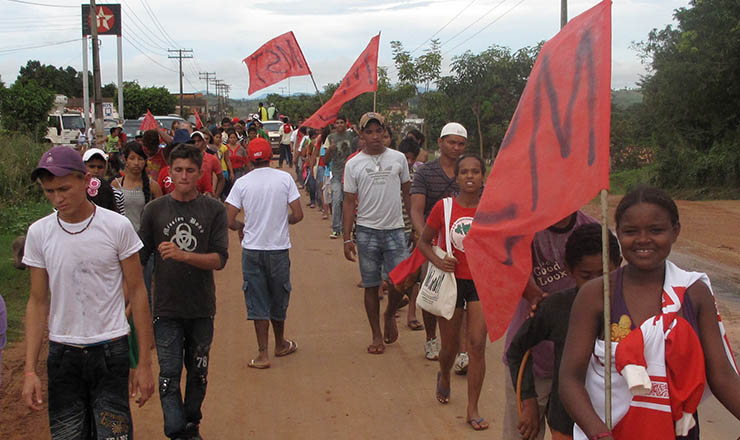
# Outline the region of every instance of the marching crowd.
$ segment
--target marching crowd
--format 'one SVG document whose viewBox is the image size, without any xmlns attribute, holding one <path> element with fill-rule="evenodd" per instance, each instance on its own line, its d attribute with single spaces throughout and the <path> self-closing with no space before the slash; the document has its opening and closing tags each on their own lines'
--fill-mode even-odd
<svg viewBox="0 0 740 440">
<path fill-rule="evenodd" d="M 133 438 L 129 394 L 142 406 L 158 387 L 167 438 L 199 439 L 216 308 L 214 272 L 223 268 L 229 256 L 228 229 L 238 232 L 242 250 L 243 288 L 248 318 L 254 325 L 259 353 L 247 365 L 257 369 L 271 368 L 268 336 L 272 326 L 275 358 L 296 353 L 299 344 L 284 333 L 291 290 L 289 226 L 302 221 L 301 190 L 326 222 L 329 239 L 341 240 L 344 258 L 358 263 L 370 331 L 369 354 L 379 355 L 399 337 L 395 313 L 407 304 L 406 325 L 427 335 L 419 349 L 427 360 L 438 360 L 435 397 L 442 406 L 451 400 L 451 372 L 467 376 L 467 422 L 476 431 L 490 427 L 478 405 L 485 376 L 486 324 L 462 241 L 474 220 L 488 170 L 482 157 L 466 152 L 467 130 L 455 121 L 444 125 L 437 139 L 438 157 L 430 161 L 423 133 L 412 128 L 398 142 L 381 113 L 367 112 L 353 127 L 343 115 L 319 131 L 282 117 L 277 167 L 272 165 L 273 149 L 261 124 L 268 114 L 262 105 L 258 114 L 196 129 L 186 121 L 166 130 L 150 130 L 128 143 L 112 138 L 107 150 L 55 147 L 44 153 L 32 175 L 56 211 L 30 225 L 20 257 L 30 271 L 30 295 L 26 315 L 26 367 L 22 397 L 28 407 L 40 411 L 43 395 L 37 369 L 47 318 L 50 343 L 47 361 L 49 426 L 53 439 Z M 547 422 L 553 439 L 637 439 L 639 429 L 653 438 L 700 438 L 696 409 L 705 384 L 736 417 L 740 417 L 740 384 L 706 276 L 680 270 L 666 259 L 681 229 L 676 204 L 662 190 L 641 186 L 623 197 L 615 215 L 616 235 L 608 236 L 612 287 L 612 338 L 618 369 L 613 372 L 615 426 L 610 430 L 603 421 L 602 240 L 599 222 L 579 210 L 536 234 L 532 245 L 532 273 L 506 336 L 505 361 L 513 379 L 507 382 L 502 439 L 543 439 Z M 454 274 L 456 285 L 454 314 L 448 319 L 428 312 L 417 298 L 432 270 Z M 408 271 L 401 282 L 391 282 L 389 274 L 415 257 L 420 253 L 427 262 Z M 641 344 L 660 347 L 666 359 L 639 355 Z M 153 378 L 151 349 L 157 347 L 158 379 Z M 632 400 L 633 382 L 648 388 Z M 693 350 L 678 354 L 679 337 Z M 661 383 L 671 394 L 654 395 Z M 180 387 L 184 366 L 186 377 L 184 391 Z M 388 301 L 381 317 L 381 298 Z"/>
</svg>

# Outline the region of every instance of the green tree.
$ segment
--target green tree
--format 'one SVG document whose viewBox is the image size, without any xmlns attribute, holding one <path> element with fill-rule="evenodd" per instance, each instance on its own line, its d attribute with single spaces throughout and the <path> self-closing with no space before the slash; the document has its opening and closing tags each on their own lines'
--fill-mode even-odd
<svg viewBox="0 0 740 440">
<path fill-rule="evenodd" d="M 109 83 L 101 87 L 101 93 L 102 97 L 112 98 L 116 98 L 117 96 L 117 87 L 115 83 Z"/>
<path fill-rule="evenodd" d="M 143 115 L 149 110 L 155 115 L 165 115 L 174 112 L 176 106 L 177 98 L 173 95 L 164 87 L 142 87 L 136 82 L 123 82 L 124 106 L 124 119 L 136 119 Z"/>
<path fill-rule="evenodd" d="M 20 82 L 16 81 L 11 87 L 0 89 L 0 113 L 3 127 L 8 130 L 26 133 L 36 140 L 40 140 L 46 132 L 46 123 L 49 111 L 54 100 L 54 92 L 37 84 L 33 81 Z"/>
<path fill-rule="evenodd" d="M 78 97 L 82 96 L 82 73 L 69 66 L 65 68 L 42 64 L 36 60 L 29 60 L 25 66 L 21 67 L 16 81 L 25 84 L 32 81 L 41 87 L 46 88 L 58 94 L 62 94 L 71 97 Z"/>
<path fill-rule="evenodd" d="M 644 93 L 646 113 L 652 116 L 650 123 L 658 160 L 658 184 L 668 187 L 726 186 L 740 187 L 740 110 L 737 104 L 740 100 L 740 4 L 735 0 L 691 0 L 688 7 L 677 9 L 674 14 L 677 25 L 651 30 L 647 40 L 636 45 L 649 69 L 649 73 L 640 84 Z"/>
</svg>

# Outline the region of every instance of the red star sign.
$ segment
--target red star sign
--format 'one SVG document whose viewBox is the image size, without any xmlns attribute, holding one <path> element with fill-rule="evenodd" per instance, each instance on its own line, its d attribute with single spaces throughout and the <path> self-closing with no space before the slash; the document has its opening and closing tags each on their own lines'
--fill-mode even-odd
<svg viewBox="0 0 740 440">
<path fill-rule="evenodd" d="M 115 17 L 113 13 L 109 8 L 105 6 L 97 7 L 96 22 L 98 32 L 105 32 L 110 31 L 113 26 L 115 22 Z"/>
</svg>

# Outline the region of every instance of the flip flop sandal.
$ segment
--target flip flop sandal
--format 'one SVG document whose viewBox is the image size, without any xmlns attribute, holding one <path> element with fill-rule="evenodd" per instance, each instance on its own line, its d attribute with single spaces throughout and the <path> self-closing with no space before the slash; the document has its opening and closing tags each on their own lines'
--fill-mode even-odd
<svg viewBox="0 0 740 440">
<path fill-rule="evenodd" d="M 417 320 L 412 320 L 407 323 L 408 328 L 412 330 L 413 331 L 419 331 L 424 329 L 424 326 Z"/>
<path fill-rule="evenodd" d="M 385 350 L 385 346 L 381 343 L 382 344 L 374 345 L 372 344 L 367 347 L 367 352 L 370 354 L 374 354 L 376 355 L 383 354 Z"/>
<path fill-rule="evenodd" d="M 247 365 L 248 367 L 258 369 L 265 369 L 270 368 L 270 363 L 257 363 L 253 358 Z"/>
<path fill-rule="evenodd" d="M 489 428 L 489 426 L 485 419 L 481 417 L 482 418 L 474 419 L 470 419 L 466 422 L 476 431 L 480 431 L 485 430 Z M 485 422 L 485 426 L 483 425 Z"/>
<path fill-rule="evenodd" d="M 443 404 L 447 404 L 449 401 L 450 393 L 450 389 L 445 390 L 440 386 L 441 373 L 438 371 L 437 375 L 436 398 L 439 403 Z M 443 399 L 441 401 L 440 397 Z"/>
<path fill-rule="evenodd" d="M 288 340 L 289 346 L 285 351 L 279 353 L 275 351 L 275 357 L 281 357 L 289 355 L 297 351 L 298 347 L 297 343 L 296 342 L 292 340 Z"/>
</svg>

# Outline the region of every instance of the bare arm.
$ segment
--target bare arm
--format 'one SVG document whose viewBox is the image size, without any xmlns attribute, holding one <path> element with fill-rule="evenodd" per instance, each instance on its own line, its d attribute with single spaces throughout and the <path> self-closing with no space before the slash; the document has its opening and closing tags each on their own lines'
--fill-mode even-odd
<svg viewBox="0 0 740 440">
<path fill-rule="evenodd" d="M 140 407 L 144 405 L 154 392 L 154 384 L 152 372 L 152 363 L 151 350 L 154 344 L 152 322 L 139 256 L 135 254 L 120 262 L 123 273 L 125 289 L 133 315 L 139 349 L 139 362 L 136 369 L 133 389 L 135 393 L 138 388 L 140 395 L 138 402 Z"/>
<path fill-rule="evenodd" d="M 162 196 L 163 194 L 161 189 L 158 183 L 153 179 L 149 179 L 150 188 L 152 196 L 152 199 L 154 199 Z"/>
<path fill-rule="evenodd" d="M 566 410 L 589 438 L 595 435 L 610 431 L 594 409 L 584 385 L 589 362 L 592 355 L 595 341 L 599 337 L 603 313 L 603 278 L 598 278 L 587 283 L 580 289 L 572 307 L 565 347 L 562 358 L 559 374 L 560 383 L 559 390 L 561 400 Z"/>
<path fill-rule="evenodd" d="M 25 322 L 26 356 L 24 383 L 22 393 L 22 397 L 26 406 L 37 411 L 41 410 L 42 397 L 40 380 L 36 373 L 36 367 L 45 330 L 45 326 L 49 312 L 49 294 L 48 275 L 46 269 L 33 267 L 29 267 L 30 271 L 30 294 L 26 309 Z"/>
<path fill-rule="evenodd" d="M 350 261 L 355 261 L 356 250 L 354 242 L 352 240 L 352 228 L 355 218 L 356 194 L 354 193 L 344 192 L 344 197 L 342 209 L 343 218 L 343 222 L 344 246 L 343 244 L 345 258 Z"/>
<path fill-rule="evenodd" d="M 240 240 L 242 240 L 244 235 L 243 228 L 244 230 L 244 223 L 236 219 L 236 218 L 240 211 L 239 209 L 228 203 L 225 204 L 227 211 L 227 220 L 229 229 L 237 231 L 239 235 Z"/>
<path fill-rule="evenodd" d="M 453 257 L 447 255 L 443 258 L 438 257 L 433 250 L 432 245 L 432 241 L 438 233 L 438 231 L 434 229 L 428 224 L 426 224 L 419 240 L 417 243 L 419 250 L 433 265 L 446 272 L 454 272 L 457 260 Z"/>
<path fill-rule="evenodd" d="M 404 183 L 401 186 L 402 203 L 406 208 L 410 219 L 411 206 L 410 195 L 411 181 Z"/>
<path fill-rule="evenodd" d="M 166 130 L 160 130 L 159 134 L 165 144 L 168 144 L 172 142 L 173 141 L 173 137 L 166 132 Z"/>
<path fill-rule="evenodd" d="M 726 354 L 718 324 L 716 307 L 715 302 L 707 286 L 702 282 L 697 282 L 688 288 L 687 293 L 695 305 L 700 340 L 705 359 L 707 381 L 712 392 L 717 398 L 736 418 L 740 419 L 740 377 L 735 372 Z"/>
<path fill-rule="evenodd" d="M 197 268 L 205 270 L 219 270 L 224 267 L 221 256 L 218 252 L 204 253 L 198 253 L 185 251 L 179 248 L 175 243 L 167 241 L 159 244 L 158 249 L 163 260 L 171 259 L 188 264 Z"/>
<path fill-rule="evenodd" d="M 300 197 L 289 204 L 290 212 L 288 219 L 289 224 L 295 224 L 299 222 L 303 219 L 303 214 L 302 209 L 300 203 Z"/>
<path fill-rule="evenodd" d="M 424 229 L 425 226 L 424 211 L 426 200 L 426 196 L 423 194 L 410 194 L 410 205 L 409 214 L 411 219 L 413 230 L 414 228 L 415 233 L 420 235 Z"/>
<path fill-rule="evenodd" d="M 227 148 L 224 154 L 225 161 L 230 178 L 233 180 L 233 166 L 231 162 L 231 153 L 229 149 Z"/>
<path fill-rule="evenodd" d="M 225 185 L 225 179 L 223 173 L 220 171 L 222 170 L 219 163 L 219 166 L 218 171 L 214 173 L 216 176 L 216 183 L 215 194 L 217 198 L 220 198 L 222 192 Z"/>
</svg>

